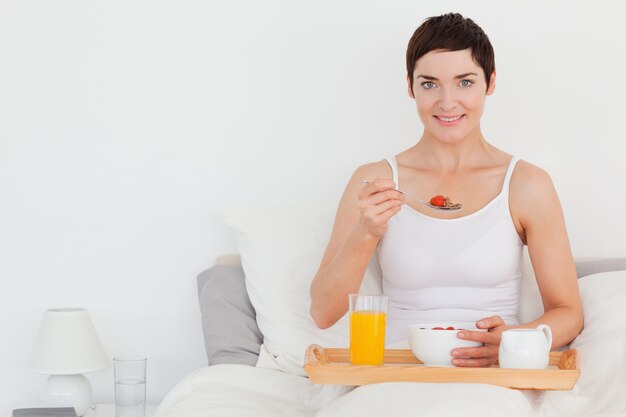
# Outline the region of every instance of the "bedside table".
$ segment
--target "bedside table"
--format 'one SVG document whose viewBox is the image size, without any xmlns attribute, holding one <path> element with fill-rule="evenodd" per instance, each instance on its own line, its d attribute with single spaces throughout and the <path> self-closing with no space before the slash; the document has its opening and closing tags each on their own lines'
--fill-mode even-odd
<svg viewBox="0 0 626 417">
<path fill-rule="evenodd" d="M 95 410 L 90 410 L 86 413 L 84 417 L 115 417 L 115 405 L 112 403 L 97 403 Z M 158 406 L 156 405 L 146 405 L 145 417 L 153 417 L 155 413 Z"/>
<path fill-rule="evenodd" d="M 115 417 L 115 405 L 112 403 L 97 403 L 94 409 L 88 410 L 84 417 Z M 153 417 L 158 407 L 157 405 L 146 405 L 145 417 Z M 18 408 L 45 408 L 39 403 L 34 402 L 34 403 L 19 404 Z"/>
</svg>

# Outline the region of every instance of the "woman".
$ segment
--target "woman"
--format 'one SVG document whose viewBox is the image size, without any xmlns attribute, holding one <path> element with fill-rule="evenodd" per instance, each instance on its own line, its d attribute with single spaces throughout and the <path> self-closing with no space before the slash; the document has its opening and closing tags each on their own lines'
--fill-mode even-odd
<svg viewBox="0 0 626 417">
<path fill-rule="evenodd" d="M 405 339 L 407 324 L 438 321 L 475 321 L 478 328 L 489 332 L 459 331 L 459 337 L 484 343 L 480 347 L 454 349 L 453 364 L 457 366 L 489 366 L 497 360 L 501 331 L 515 327 L 535 327 L 540 323 L 548 324 L 553 332 L 553 349 L 568 344 L 583 329 L 582 311 L 575 270 L 559 200 L 549 176 L 546 172 L 489 144 L 481 133 L 480 121 L 486 97 L 494 93 L 496 82 L 494 53 L 488 38 L 478 25 L 457 13 L 428 18 L 417 30 L 409 42 L 407 53 L 408 95 L 415 100 L 424 131 L 418 143 L 396 156 L 358 167 L 347 185 L 339 205 L 332 234 L 318 271 L 311 285 L 311 314 L 318 327 L 328 328 L 347 312 L 348 294 L 358 292 L 370 258 L 378 250 L 383 276 L 383 290 L 389 297 L 386 343 L 393 343 Z M 527 245 L 546 313 L 530 323 L 517 323 L 523 245 Z M 436 211 L 395 190 L 426 199 L 442 194 L 463 207 L 456 211 Z"/>
</svg>

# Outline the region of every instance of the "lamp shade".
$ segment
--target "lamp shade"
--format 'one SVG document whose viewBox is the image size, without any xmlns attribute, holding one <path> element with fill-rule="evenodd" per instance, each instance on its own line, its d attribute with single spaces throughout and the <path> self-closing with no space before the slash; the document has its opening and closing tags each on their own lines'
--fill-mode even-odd
<svg viewBox="0 0 626 417">
<path fill-rule="evenodd" d="M 109 359 L 96 333 L 87 310 L 79 308 L 46 309 L 40 325 L 31 357 L 31 369 L 37 373 L 52 375 L 65 375 L 78 374 L 107 368 L 110 364 Z"/>
</svg>

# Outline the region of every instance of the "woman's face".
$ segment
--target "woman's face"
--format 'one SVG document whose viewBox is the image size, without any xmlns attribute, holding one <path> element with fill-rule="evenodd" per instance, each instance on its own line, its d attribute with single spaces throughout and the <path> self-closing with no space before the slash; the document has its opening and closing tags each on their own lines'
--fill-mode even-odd
<svg viewBox="0 0 626 417">
<path fill-rule="evenodd" d="M 495 74 L 492 75 L 488 91 L 482 68 L 473 61 L 470 49 L 456 51 L 431 51 L 420 58 L 417 62 L 413 76 L 413 87 L 412 92 L 409 85 L 409 95 L 416 100 L 417 110 L 424 125 L 425 133 L 429 134 L 446 143 L 455 143 L 474 133 L 480 133 L 480 120 L 483 110 L 486 96 L 492 94 L 495 88 Z"/>
</svg>

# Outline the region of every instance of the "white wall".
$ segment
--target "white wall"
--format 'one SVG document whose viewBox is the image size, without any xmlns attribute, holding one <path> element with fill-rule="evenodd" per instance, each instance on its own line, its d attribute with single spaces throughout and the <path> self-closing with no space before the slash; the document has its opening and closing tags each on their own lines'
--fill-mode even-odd
<svg viewBox="0 0 626 417">
<path fill-rule="evenodd" d="M 149 356 L 148 398 L 154 404 L 181 378 L 205 362 L 194 276 L 211 265 L 217 255 L 235 251 L 234 239 L 218 217 L 222 208 L 336 200 L 355 166 L 399 151 L 413 144 L 421 133 L 413 103 L 405 93 L 404 52 L 409 37 L 424 17 L 454 10 L 473 18 L 487 31 L 496 49 L 498 80 L 496 94 L 489 99 L 483 125 L 484 134 L 497 146 L 546 168 L 552 175 L 563 204 L 575 255 L 626 255 L 625 139 L 626 51 L 625 5 L 619 1 L 473 2 L 256 1 L 126 0 L 90 1 L 0 0 L 0 415 L 6 415 L 15 404 L 35 398 L 44 377 L 30 372 L 26 363 L 43 309 L 56 306 L 86 306 L 109 354 L 138 353 Z M 112 369 L 89 374 L 98 401 L 113 401 Z"/>
</svg>

